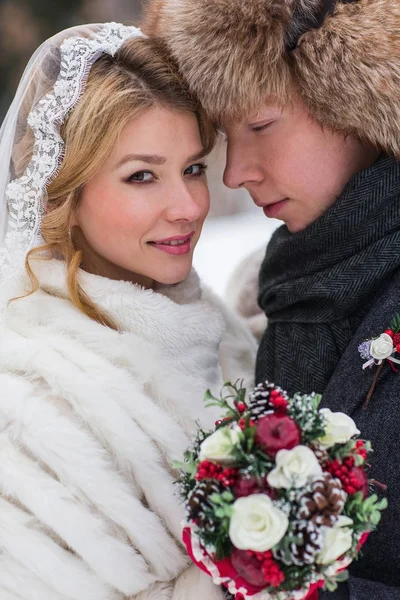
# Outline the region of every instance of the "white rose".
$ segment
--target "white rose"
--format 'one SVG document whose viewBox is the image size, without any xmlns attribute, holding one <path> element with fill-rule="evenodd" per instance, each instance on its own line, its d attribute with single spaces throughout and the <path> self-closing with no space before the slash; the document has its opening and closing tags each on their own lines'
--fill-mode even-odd
<svg viewBox="0 0 400 600">
<path fill-rule="evenodd" d="M 319 411 L 324 417 L 326 421 L 326 426 L 325 435 L 317 441 L 327 448 L 331 447 L 338 443 L 346 443 L 354 436 L 359 434 L 360 432 L 357 428 L 353 420 L 346 414 L 339 412 L 332 412 L 330 409 L 324 408 Z"/>
<path fill-rule="evenodd" d="M 212 460 L 224 464 L 228 464 L 234 460 L 234 457 L 232 456 L 234 447 L 239 440 L 240 433 L 241 431 L 239 427 L 221 427 L 202 442 L 199 455 L 200 460 Z"/>
<path fill-rule="evenodd" d="M 316 562 L 320 564 L 327 564 L 331 563 L 351 549 L 353 538 L 353 531 L 349 526 L 353 526 L 353 521 L 349 518 L 345 516 L 339 516 L 337 522 L 334 527 L 321 526 L 322 537 L 323 535 L 322 547 L 316 558 Z"/>
<path fill-rule="evenodd" d="M 387 358 L 392 355 L 393 349 L 393 340 L 388 334 L 384 333 L 380 335 L 380 337 L 372 341 L 370 347 L 370 354 L 374 359 L 383 360 Z"/>
<path fill-rule="evenodd" d="M 276 456 L 276 467 L 268 474 L 267 479 L 270 486 L 277 488 L 301 488 L 312 478 L 319 475 L 322 471 L 321 467 L 313 451 L 306 446 L 300 445 L 290 450 L 279 450 Z"/>
<path fill-rule="evenodd" d="M 274 506 L 270 498 L 263 494 L 256 494 L 237 499 L 233 505 L 233 512 L 230 523 L 229 532 L 229 536 L 234 546 L 239 549 L 263 552 L 269 550 L 277 544 L 284 536 L 288 527 L 288 519 L 285 513 Z"/>
</svg>

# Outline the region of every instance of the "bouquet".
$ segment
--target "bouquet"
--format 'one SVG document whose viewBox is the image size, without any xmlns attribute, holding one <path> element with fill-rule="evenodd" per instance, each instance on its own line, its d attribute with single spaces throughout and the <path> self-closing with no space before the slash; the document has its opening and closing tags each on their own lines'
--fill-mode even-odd
<svg viewBox="0 0 400 600">
<path fill-rule="evenodd" d="M 181 471 L 179 483 L 186 510 L 183 539 L 189 555 L 195 564 L 212 577 L 215 584 L 224 585 L 237 600 L 295 600 L 317 598 L 320 586 L 332 590 L 347 577 L 346 567 L 356 558 L 369 533 L 378 525 L 382 511 L 387 505 L 386 499 L 379 500 L 377 494 L 369 495 L 369 483 L 365 469 L 367 457 L 371 449 L 370 442 L 358 439 L 359 432 L 353 420 L 345 414 L 318 408 L 322 397 L 316 394 L 290 396 L 272 383 L 259 384 L 248 396 L 241 384 L 225 384 L 219 399 L 206 392 L 207 404 L 221 407 L 223 418 L 217 422 L 213 431 L 205 432 L 199 427 L 192 447 L 186 452 L 184 462 L 179 464 Z"/>
</svg>

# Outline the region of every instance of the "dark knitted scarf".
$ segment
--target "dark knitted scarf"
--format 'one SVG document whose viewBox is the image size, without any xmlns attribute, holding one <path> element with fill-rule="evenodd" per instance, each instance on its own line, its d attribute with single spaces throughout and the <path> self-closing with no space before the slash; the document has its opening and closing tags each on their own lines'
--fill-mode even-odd
<svg viewBox="0 0 400 600">
<path fill-rule="evenodd" d="M 383 293 L 394 271 L 400 267 L 400 164 L 392 157 L 382 157 L 371 167 L 353 177 L 333 206 L 319 219 L 303 231 L 291 234 L 285 226 L 279 228 L 272 237 L 261 269 L 259 303 L 268 318 L 268 325 L 258 352 L 256 374 L 257 383 L 267 379 L 278 384 L 291 393 L 298 392 L 323 391 L 347 346 L 377 295 Z"/>
</svg>

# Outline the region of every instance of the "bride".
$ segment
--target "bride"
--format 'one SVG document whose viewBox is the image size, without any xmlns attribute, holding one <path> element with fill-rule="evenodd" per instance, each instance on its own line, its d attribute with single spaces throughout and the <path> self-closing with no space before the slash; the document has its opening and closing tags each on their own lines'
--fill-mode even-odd
<svg viewBox="0 0 400 600">
<path fill-rule="evenodd" d="M 180 543 L 182 511 L 174 485 L 173 460 L 181 458 L 197 419 L 207 428 L 217 416 L 203 407 L 202 398 L 207 387 L 217 392 L 224 380 L 241 377 L 251 381 L 256 345 L 246 328 L 203 288 L 191 266 L 193 252 L 209 207 L 204 158 L 214 145 L 214 131 L 198 104 L 190 97 L 163 48 L 143 36 L 137 28 L 113 24 L 87 26 L 65 31 L 44 43 L 32 57 L 0 133 L 0 228 L 4 233 L 0 256 L 0 600 L 197 600 L 222 598 L 222 592 L 188 562 Z"/>
</svg>

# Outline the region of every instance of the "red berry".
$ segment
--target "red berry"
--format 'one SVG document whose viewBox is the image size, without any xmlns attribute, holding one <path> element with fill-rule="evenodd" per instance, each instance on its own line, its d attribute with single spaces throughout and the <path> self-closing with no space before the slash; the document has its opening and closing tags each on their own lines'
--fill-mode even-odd
<svg viewBox="0 0 400 600">
<path fill-rule="evenodd" d="M 400 343 L 396 345 L 396 350 L 399 354 L 400 353 Z"/>
<path fill-rule="evenodd" d="M 393 338 L 395 334 L 394 334 L 393 330 L 389 329 L 385 330 L 384 333 L 388 335 L 392 338 Z"/>
<path fill-rule="evenodd" d="M 238 424 L 242 431 L 246 428 L 246 425 L 247 421 L 245 417 L 242 417 L 238 422 Z M 252 427 L 256 424 L 255 423 L 251 418 L 248 422 L 248 426 L 251 427 Z"/>
<path fill-rule="evenodd" d="M 395 346 L 400 343 L 400 332 L 398 333 L 396 333 L 393 338 L 393 343 Z"/>
<path fill-rule="evenodd" d="M 265 416 L 258 420 L 256 426 L 256 443 L 270 456 L 274 458 L 278 451 L 282 449 L 291 449 L 300 444 L 301 440 L 301 430 L 295 421 L 286 415 L 272 413 Z"/>
</svg>

